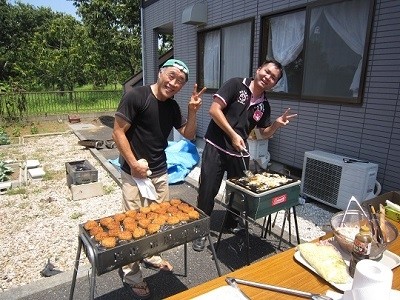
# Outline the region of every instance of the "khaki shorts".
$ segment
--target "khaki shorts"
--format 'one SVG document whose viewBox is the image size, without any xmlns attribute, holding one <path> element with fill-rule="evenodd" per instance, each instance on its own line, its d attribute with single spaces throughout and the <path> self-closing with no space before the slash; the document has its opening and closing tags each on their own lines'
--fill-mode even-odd
<svg viewBox="0 0 400 300">
<path fill-rule="evenodd" d="M 123 197 L 123 207 L 125 210 L 136 209 L 147 206 L 151 204 L 152 200 L 142 197 L 136 184 L 131 175 L 121 170 L 122 191 Z M 151 179 L 152 182 L 156 190 L 158 196 L 156 202 L 160 203 L 164 201 L 168 201 L 169 199 L 168 174 L 164 174 L 162 175 Z"/>
<path fill-rule="evenodd" d="M 122 191 L 123 197 L 123 209 L 128 210 L 132 209 L 136 210 L 142 207 L 148 206 L 153 201 L 146 198 L 142 197 L 136 184 L 131 175 L 121 170 Z M 143 281 L 143 277 L 140 266 L 138 262 L 134 262 L 122 267 L 123 275 L 123 281 L 130 285 L 134 285 Z M 152 179 L 151 180 L 156 190 L 158 198 L 157 198 L 156 202 L 160 203 L 164 201 L 169 201 L 168 173 L 163 175 Z M 153 263 L 159 263 L 163 260 L 160 256 L 156 255 L 147 259 Z"/>
</svg>

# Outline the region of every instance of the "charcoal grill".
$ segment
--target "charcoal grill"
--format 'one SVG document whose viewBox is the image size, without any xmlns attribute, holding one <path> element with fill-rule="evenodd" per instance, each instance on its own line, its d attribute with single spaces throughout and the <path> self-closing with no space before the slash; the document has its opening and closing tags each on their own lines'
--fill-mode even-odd
<svg viewBox="0 0 400 300">
<path fill-rule="evenodd" d="M 142 238 L 135 240 L 118 242 L 115 248 L 106 249 L 93 239 L 88 232 L 84 229 L 83 224 L 79 225 L 78 247 L 69 300 L 72 300 L 75 286 L 81 251 L 83 249 L 92 267 L 90 279 L 90 292 L 89 299 L 94 299 L 94 293 L 96 274 L 100 275 L 121 267 L 128 264 L 159 253 L 177 246 L 184 244 L 184 274 L 187 275 L 187 243 L 201 237 L 208 236 L 208 238 L 219 277 L 221 274 L 216 255 L 210 235 L 210 217 L 200 210 L 194 208 L 200 213 L 200 218 L 194 221 L 182 222 L 176 225 L 163 225 L 159 232 L 151 235 L 147 235 Z"/>
<path fill-rule="evenodd" d="M 246 177 L 238 178 L 234 178 L 226 180 L 226 187 L 225 198 L 227 202 L 225 205 L 228 211 L 234 209 L 240 213 L 239 217 L 244 221 L 246 233 L 247 260 L 247 264 L 250 265 L 249 256 L 249 242 L 248 221 L 254 222 L 258 219 L 264 217 L 262 237 L 266 223 L 266 217 L 268 217 L 267 229 L 271 222 L 271 214 L 285 209 L 285 216 L 281 232 L 278 248 L 280 247 L 285 225 L 286 215 L 290 213 L 291 208 L 293 211 L 297 239 L 297 243 L 300 243 L 296 212 L 295 207 L 298 203 L 298 199 L 300 191 L 300 185 L 301 181 L 295 177 L 286 175 L 287 182 L 283 183 L 276 187 L 268 189 L 264 187 L 259 189 L 254 186 L 248 185 L 248 181 Z M 216 249 L 218 249 L 226 219 L 226 214 L 216 245 Z M 289 237 L 291 234 L 290 217 L 289 219 Z M 284 175 L 277 173 L 272 173 L 282 176 Z"/>
</svg>

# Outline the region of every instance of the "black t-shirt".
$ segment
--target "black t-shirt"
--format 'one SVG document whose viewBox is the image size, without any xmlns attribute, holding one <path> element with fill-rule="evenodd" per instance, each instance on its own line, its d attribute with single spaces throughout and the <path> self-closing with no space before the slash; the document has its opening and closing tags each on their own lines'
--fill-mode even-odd
<svg viewBox="0 0 400 300">
<path fill-rule="evenodd" d="M 227 106 L 222 110 L 228 122 L 231 126 L 244 140 L 247 143 L 248 134 L 256 127 L 264 128 L 271 125 L 270 119 L 271 109 L 264 92 L 263 97 L 263 101 L 250 106 L 250 102 L 252 94 L 249 88 L 249 85 L 252 79 L 250 78 L 232 78 L 223 84 L 214 96 L 216 96 L 225 101 Z M 220 148 L 237 156 L 237 151 L 232 147 L 231 140 L 225 133 L 213 120 L 211 120 L 208 127 L 205 137 L 208 141 Z"/>
<path fill-rule="evenodd" d="M 178 129 L 186 124 L 186 120 L 182 115 L 178 103 L 172 98 L 160 102 L 153 94 L 149 85 L 137 87 L 128 92 L 123 96 L 115 115 L 122 118 L 132 125 L 126 133 L 126 137 L 130 143 L 132 151 L 138 160 L 142 158 L 147 159 L 153 177 L 161 175 L 167 172 L 166 156 L 165 150 L 168 145 L 168 137 L 173 127 Z M 130 168 L 121 155 L 120 158 L 121 169 L 130 175 Z"/>
</svg>

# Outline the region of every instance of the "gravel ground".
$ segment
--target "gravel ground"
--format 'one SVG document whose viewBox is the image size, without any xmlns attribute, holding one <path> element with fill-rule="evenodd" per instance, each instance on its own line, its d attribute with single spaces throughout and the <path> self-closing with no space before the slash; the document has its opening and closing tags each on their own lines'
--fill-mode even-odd
<svg viewBox="0 0 400 300">
<path fill-rule="evenodd" d="M 56 135 L 24 137 L 19 145 L 3 146 L 0 158 L 4 160 L 13 160 L 21 164 L 27 159 L 38 159 L 46 173 L 42 181 L 31 181 L 25 186 L 10 190 L 15 192 L 0 195 L 1 222 L 0 233 L 0 264 L 2 268 L 0 291 L 4 291 L 34 282 L 42 278 L 40 272 L 45 266 L 48 260 L 61 272 L 73 269 L 76 253 L 78 230 L 78 225 L 89 219 L 96 219 L 107 215 L 111 215 L 121 211 L 121 193 L 119 187 L 100 164 L 85 147 L 78 145 L 78 137 L 71 132 Z M 72 200 L 72 196 L 66 182 L 65 162 L 87 159 L 98 171 L 98 181 L 102 183 L 106 195 L 76 201 Z M 330 217 L 335 210 L 316 202 L 297 206 L 297 212 L 300 236 L 301 240 L 306 241 L 312 240 L 321 236 L 325 233 L 321 228 L 328 224 Z M 281 227 L 285 212 L 279 212 L 276 217 L 276 226 Z M 80 265 L 90 264 L 82 254 Z M 292 234 L 294 234 L 294 223 L 292 219 Z M 286 225 L 285 232 L 289 231 Z"/>
<path fill-rule="evenodd" d="M 0 207 L 1 211 L 0 220 L 0 255 L 1 275 L 0 292 L 14 287 L 27 284 L 42 278 L 40 274 L 48 260 L 56 266 L 57 271 L 73 270 L 76 253 L 78 230 L 78 225 L 89 219 L 94 219 L 121 211 L 121 193 L 119 187 L 86 148 L 78 145 L 78 138 L 72 133 L 37 137 L 25 137 L 22 144 L 2 147 L 2 160 L 13 160 L 21 164 L 27 159 L 38 159 L 46 173 L 42 181 L 31 181 L 26 185 L 19 188 L 11 189 L 12 194 L 8 193 L 0 195 Z M 88 160 L 98 171 L 98 181 L 102 183 L 105 192 L 103 196 L 74 201 L 66 182 L 65 162 Z M 88 264 L 87 259 L 83 258 L 81 264 Z"/>
</svg>

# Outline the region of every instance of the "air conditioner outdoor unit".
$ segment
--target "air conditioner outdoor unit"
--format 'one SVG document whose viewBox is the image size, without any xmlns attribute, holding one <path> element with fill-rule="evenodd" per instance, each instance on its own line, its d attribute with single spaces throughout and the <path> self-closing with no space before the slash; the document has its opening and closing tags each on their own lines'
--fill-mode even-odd
<svg viewBox="0 0 400 300">
<path fill-rule="evenodd" d="M 313 199 L 344 211 L 353 195 L 360 203 L 375 196 L 374 191 L 378 169 L 378 165 L 374 163 L 346 157 L 318 150 L 305 152 L 302 174 L 301 187 L 301 191 L 302 195 Z"/>
</svg>

